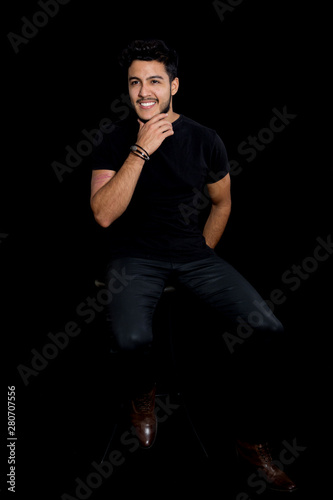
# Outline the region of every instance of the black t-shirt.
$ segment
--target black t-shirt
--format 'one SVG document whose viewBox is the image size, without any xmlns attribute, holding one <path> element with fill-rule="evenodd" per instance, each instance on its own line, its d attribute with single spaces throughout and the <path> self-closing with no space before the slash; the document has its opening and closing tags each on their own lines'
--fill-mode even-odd
<svg viewBox="0 0 333 500">
<path fill-rule="evenodd" d="M 215 131 L 199 124 L 182 115 L 173 123 L 174 135 L 167 138 L 145 163 L 130 203 L 124 213 L 107 228 L 107 247 L 106 252 L 110 258 L 120 256 L 132 256 L 180 262 L 205 258 L 211 255 L 212 251 L 206 244 L 199 225 L 199 216 L 209 203 L 209 197 L 205 184 L 213 183 L 223 178 L 229 171 L 226 149 L 222 141 Z M 96 148 L 93 157 L 92 168 L 118 171 L 128 156 L 130 146 L 135 144 L 139 127 L 136 120 L 130 119 L 115 124 L 112 131 L 104 136 L 102 144 Z"/>
</svg>

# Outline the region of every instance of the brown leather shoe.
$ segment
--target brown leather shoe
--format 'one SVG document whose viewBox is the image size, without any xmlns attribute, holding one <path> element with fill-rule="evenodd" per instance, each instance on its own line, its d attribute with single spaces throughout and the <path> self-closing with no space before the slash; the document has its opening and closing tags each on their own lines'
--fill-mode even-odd
<svg viewBox="0 0 333 500">
<path fill-rule="evenodd" d="M 262 473 L 263 477 L 267 482 L 268 487 L 273 490 L 283 492 L 294 492 L 297 488 L 295 484 L 273 461 L 268 443 L 258 444 L 251 444 L 243 441 L 237 440 L 236 443 L 237 452 L 242 459 Z"/>
<path fill-rule="evenodd" d="M 132 400 L 132 405 L 131 420 L 140 443 L 143 448 L 148 448 L 152 446 L 155 440 L 157 431 L 157 421 L 154 409 L 155 409 L 155 398 L 156 386 L 150 392 L 141 394 Z"/>
</svg>

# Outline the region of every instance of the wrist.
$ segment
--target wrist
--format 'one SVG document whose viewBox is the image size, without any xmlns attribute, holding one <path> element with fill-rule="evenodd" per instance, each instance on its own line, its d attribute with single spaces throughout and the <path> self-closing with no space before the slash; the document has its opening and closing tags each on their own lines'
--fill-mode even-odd
<svg viewBox="0 0 333 500">
<path fill-rule="evenodd" d="M 145 149 L 141 146 L 139 144 L 135 144 L 130 147 L 130 149 L 131 153 L 144 159 L 149 161 L 150 159 L 150 157 L 146 149 Z"/>
<path fill-rule="evenodd" d="M 133 153 L 131 150 L 128 158 L 132 161 L 130 162 L 141 167 L 143 166 L 146 160 L 142 157 Z"/>
</svg>

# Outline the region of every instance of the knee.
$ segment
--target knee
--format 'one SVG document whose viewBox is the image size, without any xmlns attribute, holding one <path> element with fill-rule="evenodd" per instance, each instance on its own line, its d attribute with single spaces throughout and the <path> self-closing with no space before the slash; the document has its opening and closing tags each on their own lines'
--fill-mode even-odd
<svg viewBox="0 0 333 500">
<path fill-rule="evenodd" d="M 252 323 L 252 329 L 251 342 L 254 348 L 255 348 L 256 354 L 260 356 L 264 353 L 267 358 L 271 359 L 271 355 L 274 351 L 275 355 L 280 347 L 283 343 L 284 337 L 284 328 L 282 324 L 275 316 L 276 315 L 271 314 L 263 317 L 261 321 L 256 324 Z M 264 352 L 261 350 L 264 349 Z"/>
<path fill-rule="evenodd" d="M 276 316 L 272 313 L 254 315 L 253 318 L 249 318 L 249 323 L 254 330 L 259 332 L 266 333 L 270 335 L 279 336 L 284 333 L 284 326 Z"/>
<path fill-rule="evenodd" d="M 149 350 L 152 344 L 152 333 L 143 328 L 137 327 L 131 329 L 127 328 L 120 331 L 113 331 L 118 345 L 119 350 L 125 352 L 129 352 L 144 351 Z"/>
<path fill-rule="evenodd" d="M 268 322 L 267 329 L 272 335 L 280 337 L 284 332 L 284 327 L 280 320 L 272 313 L 271 317 L 270 317 Z"/>
</svg>

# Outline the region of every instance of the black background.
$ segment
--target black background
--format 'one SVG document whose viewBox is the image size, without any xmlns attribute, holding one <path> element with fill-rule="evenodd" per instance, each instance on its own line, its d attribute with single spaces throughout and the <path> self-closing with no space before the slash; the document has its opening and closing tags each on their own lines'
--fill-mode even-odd
<svg viewBox="0 0 333 500">
<path fill-rule="evenodd" d="M 331 232 L 332 200 L 331 98 L 330 94 L 328 13 L 323 6 L 301 2 L 244 0 L 221 20 L 211 1 L 182 2 L 82 2 L 72 0 L 25 44 L 19 44 L 17 55 L 6 35 L 10 32 L 21 35 L 24 15 L 30 20 L 41 8 L 35 1 L 6 2 L 3 38 L 2 78 L 3 126 L 0 245 L 2 302 L 2 408 L 5 416 L 7 386 L 16 385 L 17 463 L 16 498 L 59 498 L 66 492 L 75 498 L 75 478 L 86 479 L 108 442 L 121 368 L 109 354 L 109 338 L 104 334 L 102 313 L 88 324 L 76 312 L 77 305 L 96 294 L 94 284 L 100 265 L 95 246 L 100 234 L 89 208 L 90 176 L 90 154 L 59 182 L 51 163 L 55 161 L 65 164 L 66 146 L 74 148 L 85 138 L 81 131 L 96 129 L 103 117 L 115 121 L 128 111 L 127 105 L 116 101 L 128 92 L 117 65 L 118 52 L 133 38 L 162 38 L 178 50 L 180 57 L 180 90 L 174 101 L 174 110 L 217 130 L 226 145 L 230 160 L 238 161 L 243 172 L 232 176 L 233 213 L 217 252 L 233 264 L 268 299 L 272 290 L 281 288 L 287 300 L 275 310 L 289 333 L 287 361 L 281 365 L 281 385 L 274 388 L 281 407 L 290 412 L 290 434 L 284 437 L 307 447 L 291 468 L 300 485 L 299 498 L 322 479 L 312 470 L 321 451 L 316 445 L 323 442 L 328 387 L 325 360 L 332 328 L 331 312 L 332 298 L 330 268 L 332 258 L 322 263 L 294 291 L 281 280 L 283 273 L 312 256 L 319 236 L 326 241 Z M 115 494 L 130 495 L 138 491 L 148 497 L 191 494 L 203 488 L 209 496 L 217 491 L 222 498 L 241 499 L 240 492 L 246 492 L 251 499 L 259 494 L 239 479 L 228 429 L 228 404 L 225 397 L 231 387 L 228 372 L 232 359 L 221 336 L 224 330 L 219 320 L 184 296 L 179 296 L 174 311 L 182 310 L 174 328 L 184 335 L 178 343 L 181 372 L 192 416 L 210 458 L 205 457 L 180 409 L 161 426 L 159 438 L 151 452 L 127 453 L 125 462 L 90 498 L 108 498 Z M 82 331 L 25 385 L 17 369 L 20 364 L 31 367 L 32 349 L 41 352 L 49 341 L 47 334 L 61 332 L 69 321 L 75 321 Z M 241 143 L 270 125 L 274 107 L 282 112 L 284 108 L 296 117 L 251 161 L 237 149 Z M 0 432 L 2 453 L 1 494 L 6 495 L 7 454 L 6 449 L 7 426 L 5 417 Z M 189 351 L 184 348 L 189 337 L 193 340 Z M 203 349 L 200 342 L 203 334 L 208 341 Z"/>
</svg>

